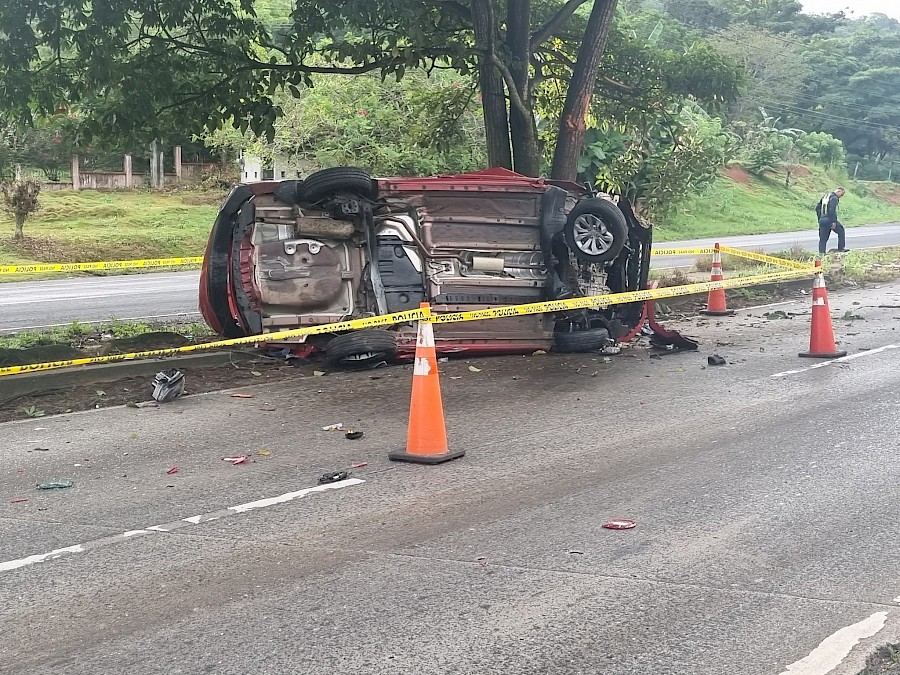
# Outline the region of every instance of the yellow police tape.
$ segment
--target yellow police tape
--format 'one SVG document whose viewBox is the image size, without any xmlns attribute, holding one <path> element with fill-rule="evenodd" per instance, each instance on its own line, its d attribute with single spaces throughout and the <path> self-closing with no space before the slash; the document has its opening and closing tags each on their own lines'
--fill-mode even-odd
<svg viewBox="0 0 900 675">
<path fill-rule="evenodd" d="M 426 308 L 385 315 L 252 336 L 186 346 L 179 348 L 155 350 L 108 356 L 101 356 L 0 368 L 0 376 L 29 373 L 75 366 L 108 363 L 147 358 L 176 356 L 180 354 L 236 346 L 283 340 L 288 338 L 376 327 L 419 320 L 443 323 L 480 320 L 600 307 L 691 295 L 718 289 L 732 289 L 811 276 L 821 271 L 809 266 L 802 269 L 794 269 L 757 275 L 671 287 L 494 308 L 436 315 Z"/>
<path fill-rule="evenodd" d="M 715 249 L 712 247 L 705 247 L 701 248 L 654 248 L 650 251 L 652 256 L 676 256 L 699 255 L 709 255 L 714 253 Z"/>
<path fill-rule="evenodd" d="M 6 265 L 0 266 L 0 274 L 6 275 L 40 273 L 51 272 L 70 272 L 108 270 L 141 269 L 194 265 L 203 263 L 203 257 L 177 257 L 173 258 L 145 259 L 116 261 L 50 264 Z"/>
<path fill-rule="evenodd" d="M 593 308 L 696 294 L 718 289 L 731 289 L 811 276 L 819 272 L 816 268 L 808 267 L 803 269 L 783 271 L 743 277 L 678 286 L 588 297 L 469 311 L 434 315 L 429 320 L 435 323 L 448 323 L 488 319 L 581 309 Z"/>
<path fill-rule="evenodd" d="M 105 356 L 89 357 L 51 362 L 4 367 L 0 369 L 0 376 L 28 373 L 76 366 L 108 363 L 147 358 L 176 356 L 180 354 L 234 346 L 281 340 L 295 337 L 376 327 L 419 320 L 426 320 L 432 314 L 429 308 L 422 308 L 392 314 L 276 332 L 240 338 L 229 339 L 206 343 L 201 343 L 178 348 L 163 349 Z"/>
<path fill-rule="evenodd" d="M 720 246 L 721 252 L 739 257 L 786 268 L 799 270 L 812 268 L 813 266 L 807 263 L 786 259 L 776 257 L 764 254 L 747 251 L 726 246 Z"/>
</svg>

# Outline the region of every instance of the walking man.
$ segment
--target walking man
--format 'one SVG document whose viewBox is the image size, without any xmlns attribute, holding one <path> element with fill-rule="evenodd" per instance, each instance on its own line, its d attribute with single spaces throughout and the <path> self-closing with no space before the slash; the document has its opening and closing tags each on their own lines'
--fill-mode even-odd
<svg viewBox="0 0 900 675">
<path fill-rule="evenodd" d="M 845 243 L 845 227 L 839 222 L 837 213 L 839 202 L 846 192 L 843 187 L 838 187 L 832 192 L 824 196 L 816 206 L 816 213 L 818 218 L 819 232 L 819 254 L 826 254 L 827 244 L 833 230 L 838 235 L 838 252 L 846 252 Z"/>
</svg>

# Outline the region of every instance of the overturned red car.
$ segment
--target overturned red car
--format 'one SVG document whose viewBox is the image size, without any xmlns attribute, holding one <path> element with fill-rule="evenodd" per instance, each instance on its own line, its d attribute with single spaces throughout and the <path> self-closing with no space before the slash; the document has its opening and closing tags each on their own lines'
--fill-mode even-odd
<svg viewBox="0 0 900 675">
<path fill-rule="evenodd" d="M 582 185 L 526 177 L 501 168 L 450 176 L 373 179 L 360 168 L 342 167 L 323 170 L 299 180 L 245 184 L 235 187 L 224 201 L 210 235 L 201 274 L 200 307 L 206 322 L 224 337 L 242 337 L 414 309 L 428 301 L 435 313 L 464 311 L 645 288 L 650 264 L 651 229 L 639 220 L 626 200 L 599 194 Z M 642 302 L 605 308 L 435 325 L 436 350 L 442 353 L 522 353 L 540 349 L 570 352 L 594 351 L 610 345 L 641 322 Z M 414 326 L 401 325 L 389 330 L 377 329 L 312 336 L 274 343 L 302 354 L 322 349 L 332 365 L 362 365 L 389 360 L 413 348 Z"/>
</svg>

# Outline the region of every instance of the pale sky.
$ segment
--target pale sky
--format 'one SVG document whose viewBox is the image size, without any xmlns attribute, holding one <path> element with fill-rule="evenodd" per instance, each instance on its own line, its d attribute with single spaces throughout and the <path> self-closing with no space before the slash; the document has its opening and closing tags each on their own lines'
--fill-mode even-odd
<svg viewBox="0 0 900 675">
<path fill-rule="evenodd" d="M 894 18 L 900 20 L 900 2 L 896 0 L 801 0 L 804 10 L 809 13 L 830 13 L 843 10 L 847 15 L 856 17 L 871 13 L 881 13 Z"/>
</svg>

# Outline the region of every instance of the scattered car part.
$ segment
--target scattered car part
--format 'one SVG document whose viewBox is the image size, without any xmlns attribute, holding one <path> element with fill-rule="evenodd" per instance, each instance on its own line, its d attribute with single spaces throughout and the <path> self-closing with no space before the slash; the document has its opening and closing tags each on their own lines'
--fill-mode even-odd
<svg viewBox="0 0 900 675">
<path fill-rule="evenodd" d="M 165 402 L 170 402 L 183 395 L 184 391 L 184 374 L 180 371 L 171 368 L 170 370 L 158 372 L 153 381 L 154 390 L 152 395 L 155 401 L 162 403 Z"/>
<path fill-rule="evenodd" d="M 364 432 L 355 430 L 349 430 L 345 433 L 345 437 L 349 440 L 356 440 L 360 439 L 364 436 Z"/>
<path fill-rule="evenodd" d="M 323 485 L 337 482 L 348 479 L 350 475 L 350 471 L 340 471 L 338 472 L 327 473 L 318 478 L 318 484 Z"/>
<path fill-rule="evenodd" d="M 711 366 L 717 366 L 726 365 L 726 360 L 722 357 L 716 354 L 708 356 L 708 364 Z"/>
<path fill-rule="evenodd" d="M 58 489 L 65 489 L 70 488 L 74 486 L 74 482 L 70 480 L 66 480 L 62 481 L 50 482 L 41 483 L 36 485 L 37 489 L 45 490 Z"/>
<path fill-rule="evenodd" d="M 606 529 L 621 530 L 633 529 L 636 525 L 635 521 L 628 519 L 613 519 L 603 524 L 602 527 Z"/>
</svg>

